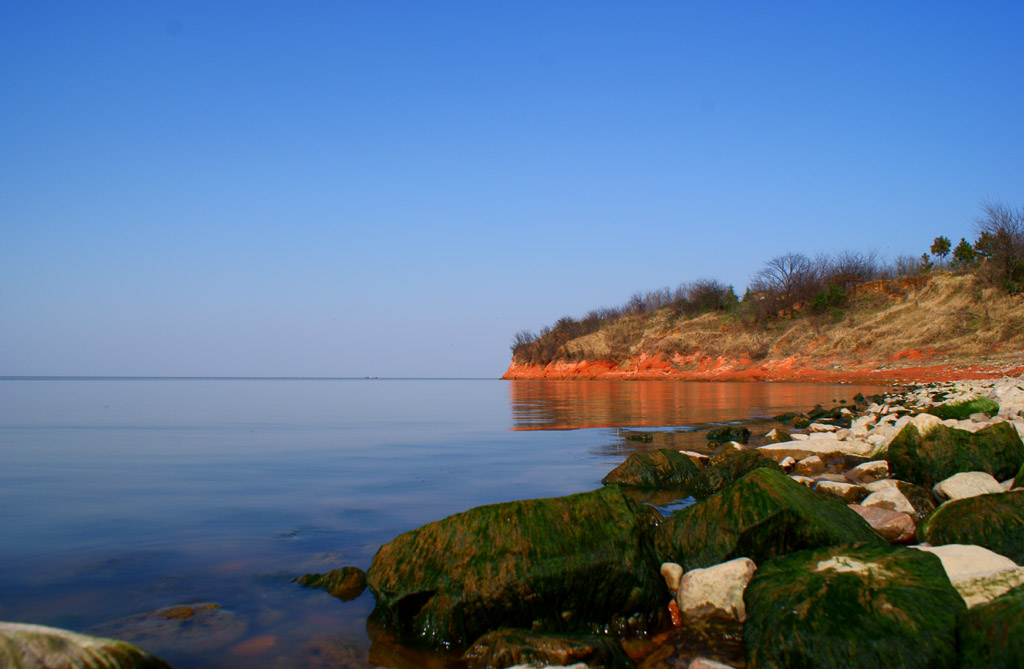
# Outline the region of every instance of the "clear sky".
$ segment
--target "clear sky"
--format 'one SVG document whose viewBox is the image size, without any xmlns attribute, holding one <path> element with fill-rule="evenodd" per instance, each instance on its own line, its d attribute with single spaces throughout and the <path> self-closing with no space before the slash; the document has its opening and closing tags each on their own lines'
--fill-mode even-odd
<svg viewBox="0 0 1024 669">
<path fill-rule="evenodd" d="M 888 257 L 924 252 L 936 235 L 973 238 L 972 222 L 986 198 L 1024 205 L 1024 2 L 696 2 L 506 1 L 215 2 L 6 0 L 0 4 L 0 375 L 126 375 L 499 376 L 507 365 L 512 334 L 627 300 L 631 293 L 711 276 L 742 290 L 765 261 L 784 252 L 876 251 Z"/>
</svg>

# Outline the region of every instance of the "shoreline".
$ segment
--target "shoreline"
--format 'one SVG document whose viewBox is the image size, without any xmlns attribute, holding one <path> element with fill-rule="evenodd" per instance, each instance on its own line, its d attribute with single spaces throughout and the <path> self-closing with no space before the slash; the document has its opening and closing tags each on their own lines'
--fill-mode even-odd
<svg viewBox="0 0 1024 669">
<path fill-rule="evenodd" d="M 658 355 L 633 358 L 620 365 L 608 360 L 570 362 L 555 361 L 545 365 L 511 363 L 501 380 L 568 379 L 716 381 L 896 384 L 995 379 L 1024 376 L 1024 361 L 1016 357 L 1003 363 L 992 361 L 979 362 L 942 360 L 934 351 L 907 350 L 882 361 L 854 361 L 838 358 L 817 358 L 795 355 L 780 359 L 771 359 L 755 362 L 747 358 L 714 357 L 695 354 L 687 356 L 675 355 L 670 359 Z"/>
</svg>

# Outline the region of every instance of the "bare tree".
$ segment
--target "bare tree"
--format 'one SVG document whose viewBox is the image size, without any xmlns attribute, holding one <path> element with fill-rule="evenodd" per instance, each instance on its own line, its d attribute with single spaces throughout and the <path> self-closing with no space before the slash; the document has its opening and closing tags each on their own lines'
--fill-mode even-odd
<svg viewBox="0 0 1024 669">
<path fill-rule="evenodd" d="M 1024 289 L 1024 208 L 1017 208 L 996 202 L 988 202 L 983 205 L 983 215 L 975 221 L 975 228 L 979 234 L 978 249 L 987 260 L 983 268 L 990 280 L 1012 292 L 1018 292 Z"/>
<path fill-rule="evenodd" d="M 817 275 L 811 262 L 804 254 L 788 253 L 771 259 L 752 279 L 751 288 L 756 292 L 763 292 L 778 302 L 781 309 L 790 306 L 801 300 L 807 299 L 817 286 Z"/>
</svg>

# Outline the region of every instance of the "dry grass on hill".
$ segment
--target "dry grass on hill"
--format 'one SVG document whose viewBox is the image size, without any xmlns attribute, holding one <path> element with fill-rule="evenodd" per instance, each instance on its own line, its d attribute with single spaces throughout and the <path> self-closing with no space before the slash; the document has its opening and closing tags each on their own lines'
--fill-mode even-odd
<svg viewBox="0 0 1024 669">
<path fill-rule="evenodd" d="M 929 350 L 951 361 L 981 360 L 1024 355 L 1024 296 L 1009 296 L 979 283 L 973 276 L 938 273 L 923 283 L 902 285 L 890 293 L 879 291 L 853 298 L 841 315 L 797 315 L 762 325 L 746 324 L 734 316 L 712 313 L 690 318 L 674 315 L 665 310 L 641 316 L 625 316 L 597 332 L 568 342 L 559 356 L 571 360 L 625 360 L 643 355 L 662 354 L 669 358 L 676 353 L 751 359 L 780 358 L 796 355 L 824 358 L 835 357 L 850 360 L 887 360 L 909 350 Z"/>
</svg>

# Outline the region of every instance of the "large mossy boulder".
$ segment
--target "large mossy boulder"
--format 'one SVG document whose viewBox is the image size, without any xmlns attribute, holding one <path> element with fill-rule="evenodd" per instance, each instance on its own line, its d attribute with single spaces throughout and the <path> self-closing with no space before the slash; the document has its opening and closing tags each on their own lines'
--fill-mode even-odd
<svg viewBox="0 0 1024 669">
<path fill-rule="evenodd" d="M 524 665 L 535 666 L 565 666 L 583 663 L 591 669 L 630 669 L 635 666 L 620 645 L 613 637 L 594 635 L 552 635 L 517 629 L 501 629 L 487 633 L 475 642 L 462 656 L 468 667 L 486 669 Z"/>
<path fill-rule="evenodd" d="M 762 564 L 744 593 L 747 617 L 744 629 L 748 667 L 812 667 L 844 669 L 874 669 L 878 667 L 957 667 L 956 618 L 966 607 L 946 575 L 937 556 L 910 549 L 876 544 L 828 548 L 797 553 Z"/>
<path fill-rule="evenodd" d="M 669 516 L 656 531 L 656 548 L 662 562 L 676 562 L 686 570 L 709 567 L 734 558 L 747 557 L 759 564 L 771 558 L 800 550 L 858 542 L 886 542 L 859 515 L 842 504 L 821 497 L 778 471 L 759 467 L 723 490 Z"/>
<path fill-rule="evenodd" d="M 1024 585 L 1017 587 L 989 602 L 970 609 L 959 617 L 957 633 L 960 656 L 960 666 L 964 669 L 1019 669 L 1024 663 Z"/>
<path fill-rule="evenodd" d="M 463 646 L 490 630 L 508 626 L 545 632 L 589 632 L 597 629 L 619 632 L 644 629 L 655 620 L 664 601 L 664 587 L 649 539 L 651 528 L 647 517 L 617 486 L 607 486 L 595 491 L 563 497 L 510 502 L 474 508 L 403 534 L 381 547 L 374 557 L 366 578 L 378 604 L 374 618 L 397 632 L 402 640 L 422 642 L 435 646 Z"/>
<path fill-rule="evenodd" d="M 1024 564 L 1024 491 L 1013 491 L 1004 493 L 982 495 L 948 502 L 942 505 L 917 528 L 917 540 L 935 545 L 956 544 L 969 544 L 978 545 L 1009 558 L 1018 564 Z"/>
<path fill-rule="evenodd" d="M 914 425 L 908 425 L 899 432 L 889 445 L 887 458 L 890 464 L 890 476 L 930 488 L 936 484 L 958 473 L 976 471 L 987 472 L 1000 481 L 1013 477 L 1024 462 L 1024 444 L 1012 423 L 1002 422 L 993 424 L 974 433 L 944 426 L 936 426 L 923 436 Z"/>
<path fill-rule="evenodd" d="M 928 412 L 944 420 L 949 419 L 964 420 L 975 414 L 982 413 L 991 417 L 997 414 L 1000 408 L 998 403 L 986 397 L 977 397 L 973 399 L 957 402 L 941 404 L 930 408 Z"/>
<path fill-rule="evenodd" d="M 682 488 L 691 489 L 700 472 L 690 458 L 673 449 L 653 449 L 653 450 L 632 454 L 622 463 L 603 478 L 602 484 L 615 484 L 645 489 Z"/>
<path fill-rule="evenodd" d="M 695 497 L 702 498 L 720 491 L 757 468 L 765 467 L 782 473 L 783 469 L 779 464 L 756 450 L 728 451 L 712 457 L 700 472 L 694 488 Z"/>
<path fill-rule="evenodd" d="M 36 625 L 12 623 L 0 623 L 0 667 L 33 669 L 37 668 L 56 669 L 171 669 L 164 661 L 137 647 L 121 641 L 79 634 L 60 629 Z"/>
</svg>

